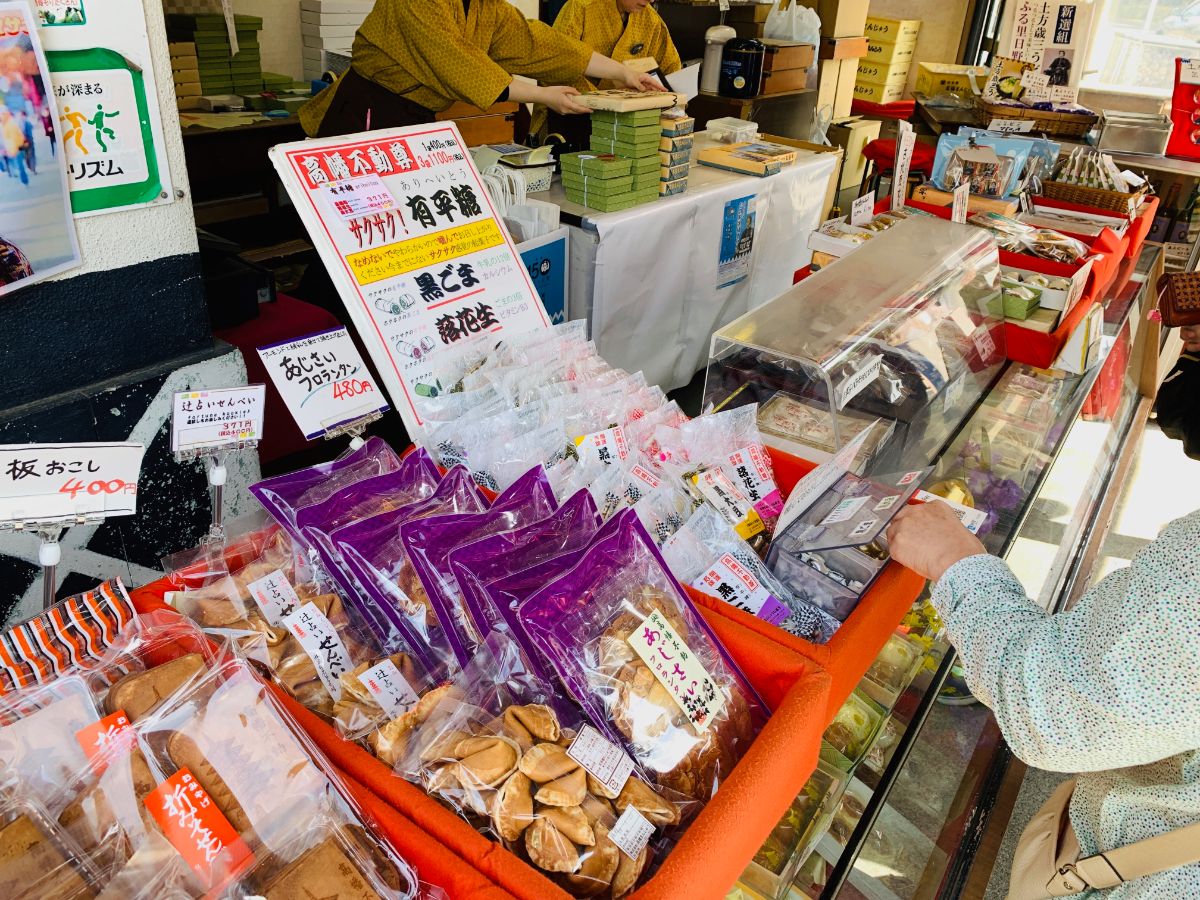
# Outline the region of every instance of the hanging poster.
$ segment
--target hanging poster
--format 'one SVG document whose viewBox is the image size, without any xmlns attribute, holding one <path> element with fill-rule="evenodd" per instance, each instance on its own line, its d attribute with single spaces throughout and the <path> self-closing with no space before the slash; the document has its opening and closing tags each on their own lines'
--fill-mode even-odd
<svg viewBox="0 0 1200 900">
<path fill-rule="evenodd" d="M 718 262 L 718 289 L 730 287 L 746 279 L 751 269 L 756 211 L 756 195 L 750 195 L 725 202 Z"/>
<path fill-rule="evenodd" d="M 146 24 L 140 0 L 107 0 L 102 5 L 86 0 L 38 0 L 43 22 L 40 32 L 45 47 L 58 108 L 73 209 L 77 215 L 96 214 L 151 203 L 173 202 L 173 198 Z"/>
<path fill-rule="evenodd" d="M 439 354 L 476 335 L 520 332 L 549 327 L 550 321 L 527 271 L 494 208 L 455 124 L 448 122 L 280 145 L 270 155 L 386 386 L 412 437 L 421 436 L 424 424 L 413 399 L 428 390 Z"/>
<path fill-rule="evenodd" d="M 1064 2 L 1057 0 L 1017 0 L 1007 17 L 1001 46 L 1007 49 L 1002 55 L 1034 64 L 1036 72 L 1047 76 L 1049 88 L 1077 86 L 1082 75 L 1083 54 L 1088 38 L 1092 5 L 1079 0 Z"/>
<path fill-rule="evenodd" d="M 62 162 L 55 101 L 50 85 L 47 64 L 40 47 L 32 9 L 24 3 L 0 2 L 0 297 L 81 264 L 65 171 Z"/>
</svg>

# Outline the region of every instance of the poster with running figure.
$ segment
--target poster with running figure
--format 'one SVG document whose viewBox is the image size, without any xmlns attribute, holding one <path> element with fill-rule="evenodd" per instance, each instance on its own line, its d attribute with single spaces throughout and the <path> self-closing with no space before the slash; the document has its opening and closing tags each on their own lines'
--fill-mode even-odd
<svg viewBox="0 0 1200 900">
<path fill-rule="evenodd" d="M 106 0 L 102 5 L 85 0 L 39 0 L 42 23 L 40 33 L 50 67 L 53 90 L 57 101 L 73 209 L 77 215 L 97 214 L 145 204 L 173 202 L 174 198 L 166 154 L 145 14 L 140 0 Z"/>
<path fill-rule="evenodd" d="M 0 297 L 81 264 L 57 124 L 57 111 L 46 62 L 39 43 L 33 8 L 22 2 L 0 2 Z"/>
</svg>

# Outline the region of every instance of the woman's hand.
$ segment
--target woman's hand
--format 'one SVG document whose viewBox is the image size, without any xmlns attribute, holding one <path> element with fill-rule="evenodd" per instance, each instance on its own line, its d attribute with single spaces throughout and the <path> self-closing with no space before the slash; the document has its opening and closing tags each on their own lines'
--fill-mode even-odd
<svg viewBox="0 0 1200 900">
<path fill-rule="evenodd" d="M 624 65 L 627 75 L 623 83 L 626 88 L 643 92 L 650 91 L 662 92 L 666 89 L 651 75 L 637 72 Z"/>
<path fill-rule="evenodd" d="M 1180 328 L 1180 335 L 1184 342 L 1184 348 L 1186 352 L 1200 352 L 1200 326 L 1185 326 Z"/>
<path fill-rule="evenodd" d="M 938 501 L 931 501 L 918 505 L 908 505 L 897 514 L 887 531 L 890 554 L 893 559 L 931 581 L 937 581 L 955 563 L 968 557 L 986 553 L 983 544 L 962 525 L 949 505 Z"/>
<path fill-rule="evenodd" d="M 540 96 L 536 101 L 543 104 L 555 112 L 562 115 L 579 114 L 587 114 L 591 112 L 590 108 L 583 105 L 572 98 L 579 97 L 579 91 L 573 87 L 567 86 L 547 86 L 538 88 Z"/>
</svg>

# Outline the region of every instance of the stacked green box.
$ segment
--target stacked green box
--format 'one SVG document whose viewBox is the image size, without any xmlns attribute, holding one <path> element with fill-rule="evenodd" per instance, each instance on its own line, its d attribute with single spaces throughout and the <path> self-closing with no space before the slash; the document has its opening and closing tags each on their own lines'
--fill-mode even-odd
<svg viewBox="0 0 1200 900">
<path fill-rule="evenodd" d="M 569 200 L 599 211 L 610 212 L 628 208 L 636 204 L 633 189 L 634 174 L 631 160 L 610 154 L 574 153 L 561 156 L 562 178 L 563 186 Z"/>
<path fill-rule="evenodd" d="M 591 117 L 590 149 L 595 153 L 614 156 L 628 165 L 628 184 L 623 177 L 620 182 L 599 186 L 591 179 L 585 184 L 572 176 L 564 165 L 564 184 L 571 199 L 595 209 L 610 211 L 627 208 L 656 199 L 658 195 L 659 173 L 658 147 L 661 139 L 660 112 L 655 109 L 623 113 L 596 110 Z"/>
<path fill-rule="evenodd" d="M 264 91 L 264 84 L 258 35 L 263 23 L 260 17 L 238 15 L 234 17 L 234 29 L 238 44 L 238 54 L 233 54 L 225 18 L 220 15 L 169 15 L 167 19 L 169 40 L 192 42 L 196 47 L 202 93 L 206 95 L 229 94 L 256 94 Z"/>
</svg>

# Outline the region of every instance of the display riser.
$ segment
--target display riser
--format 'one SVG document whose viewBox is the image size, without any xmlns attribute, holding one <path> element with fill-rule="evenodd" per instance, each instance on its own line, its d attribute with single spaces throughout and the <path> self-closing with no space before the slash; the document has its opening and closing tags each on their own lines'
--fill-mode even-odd
<svg viewBox="0 0 1200 900">
<path fill-rule="evenodd" d="M 62 539 L 62 561 L 57 570 L 59 597 L 94 587 L 97 581 L 119 575 L 130 588 L 160 577 L 160 559 L 167 554 L 198 545 L 212 521 L 210 495 L 204 471 L 198 462 L 177 464 L 170 450 L 170 419 L 173 393 L 177 391 L 244 384 L 247 376 L 241 353 L 227 344 L 219 343 L 163 364 L 140 369 L 111 380 L 12 410 L 0 420 L 0 443 L 92 441 L 139 441 L 147 447 L 139 481 L 138 514 L 67 530 Z M 27 618 L 42 607 L 42 578 L 37 564 L 38 542 L 36 536 L 5 533 L 0 534 L 0 618 L 6 625 Z M 228 481 L 224 493 L 226 522 L 255 508 L 246 488 L 260 477 L 256 451 L 234 454 L 228 461 Z"/>
</svg>

